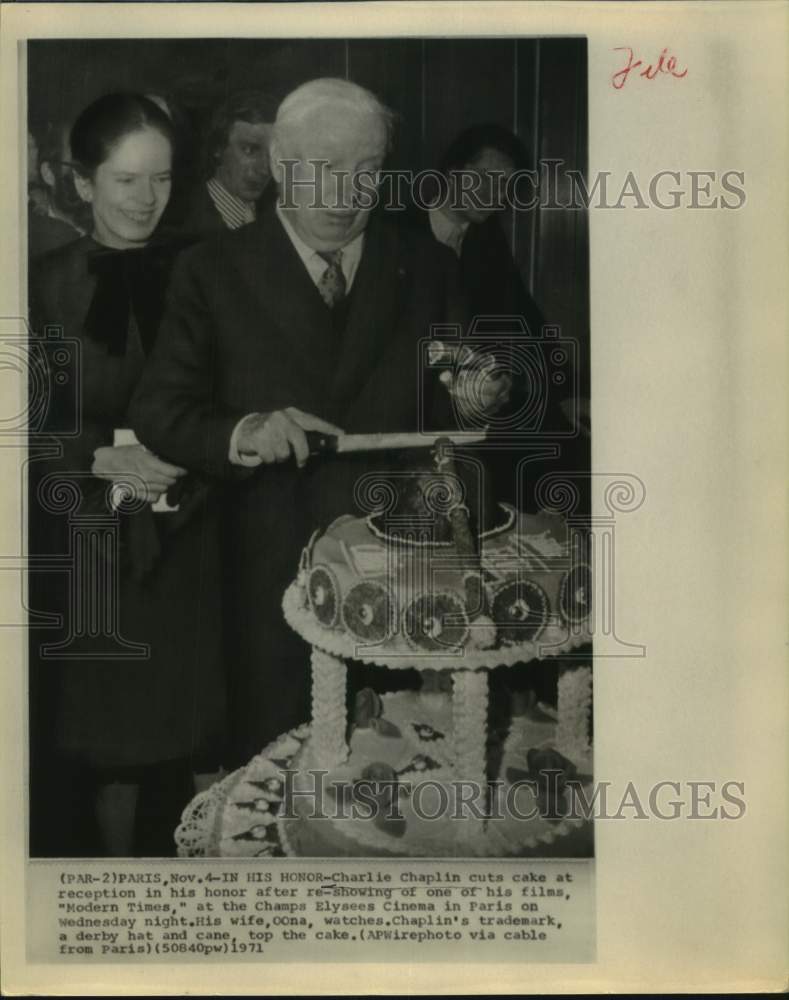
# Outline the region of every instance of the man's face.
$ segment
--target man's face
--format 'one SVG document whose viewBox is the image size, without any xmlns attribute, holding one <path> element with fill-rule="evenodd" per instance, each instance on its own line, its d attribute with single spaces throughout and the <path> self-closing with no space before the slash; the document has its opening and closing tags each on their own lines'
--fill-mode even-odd
<svg viewBox="0 0 789 1000">
<path fill-rule="evenodd" d="M 217 165 L 214 176 L 230 194 L 245 201 L 253 202 L 260 198 L 270 177 L 268 146 L 271 129 L 270 123 L 260 123 L 254 124 L 242 121 L 236 121 L 232 125 L 226 147 L 217 158 Z"/>
<path fill-rule="evenodd" d="M 484 148 L 462 168 L 464 173 L 470 175 L 463 179 L 456 175 L 456 195 L 462 207 L 456 210 L 467 221 L 473 224 L 479 224 L 485 221 L 495 212 L 505 207 L 505 190 L 507 181 L 515 171 L 515 165 L 510 157 L 498 150 L 491 148 Z"/>
<path fill-rule="evenodd" d="M 371 112 L 347 106 L 337 107 L 324 106 L 306 118 L 289 137 L 289 148 L 280 151 L 281 157 L 299 161 L 280 173 L 280 200 L 289 221 L 303 241 L 315 250 L 324 251 L 338 249 L 350 243 L 366 227 L 373 204 L 371 189 L 383 164 L 386 151 L 386 130 L 380 118 Z M 362 198 L 358 197 L 360 188 L 367 194 Z M 321 166 L 315 161 L 327 161 Z"/>
</svg>

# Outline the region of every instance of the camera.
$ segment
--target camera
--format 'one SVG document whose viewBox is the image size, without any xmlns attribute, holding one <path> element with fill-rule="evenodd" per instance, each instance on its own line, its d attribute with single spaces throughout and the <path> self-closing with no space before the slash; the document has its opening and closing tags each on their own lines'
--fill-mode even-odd
<svg viewBox="0 0 789 1000">
<path fill-rule="evenodd" d="M 484 316 L 475 318 L 463 336 L 459 325 L 433 326 L 430 339 L 420 342 L 422 370 L 434 370 L 441 381 L 464 392 L 465 406 L 459 406 L 454 392 L 451 400 L 459 429 L 471 431 L 486 428 L 495 442 L 505 443 L 553 441 L 578 437 L 579 346 L 576 340 L 562 336 L 558 326 L 544 326 L 536 335 L 532 335 L 521 316 Z M 496 413 L 485 412 L 482 390 L 485 380 L 508 376 L 512 383 L 507 404 Z M 424 415 L 427 411 L 424 398 L 420 412 Z"/>
</svg>

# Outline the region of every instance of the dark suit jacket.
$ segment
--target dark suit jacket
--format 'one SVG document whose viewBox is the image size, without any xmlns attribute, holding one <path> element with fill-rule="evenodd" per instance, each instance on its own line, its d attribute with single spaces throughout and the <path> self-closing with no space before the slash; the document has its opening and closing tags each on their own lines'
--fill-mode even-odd
<svg viewBox="0 0 789 1000">
<path fill-rule="evenodd" d="M 460 260 L 461 281 L 473 316 L 492 315 L 515 315 L 523 317 L 531 335 L 539 336 L 544 320 L 542 313 L 535 301 L 526 289 L 497 216 L 492 216 L 480 225 L 470 224 L 462 245 Z"/>
<path fill-rule="evenodd" d="M 55 249 L 73 242 L 79 239 L 81 235 L 80 231 L 63 220 L 39 214 L 28 209 L 28 250 L 30 260 L 34 259 Z"/>
<path fill-rule="evenodd" d="M 470 225 L 463 240 L 459 262 L 460 285 L 471 317 L 522 316 L 531 336 L 538 336 L 545 319 L 538 305 L 526 289 L 498 218 L 494 214 L 483 223 Z M 407 214 L 408 223 L 432 236 L 428 211 L 413 207 Z M 516 327 L 508 326 L 507 331 Z"/>
<path fill-rule="evenodd" d="M 227 226 L 209 194 L 205 181 L 200 181 L 190 193 L 185 205 L 178 212 L 173 212 L 171 218 L 165 218 L 162 229 L 175 235 L 196 239 L 201 239 L 219 232 L 227 231 Z M 256 204 L 257 214 L 260 215 L 276 198 L 274 183 L 270 183 Z"/>
<path fill-rule="evenodd" d="M 227 461 L 231 432 L 243 415 L 294 406 L 336 423 L 348 432 L 414 430 L 420 427 L 420 339 L 430 337 L 432 324 L 453 319 L 453 257 L 433 241 L 379 218 L 371 221 L 350 297 L 347 325 L 343 334 L 333 333 L 331 315 L 271 207 L 255 224 L 211 238 L 183 254 L 170 287 L 170 302 L 157 343 L 132 405 L 132 424 L 140 440 L 157 453 L 188 468 L 234 479 L 226 500 L 228 549 L 234 558 L 230 602 L 236 616 L 236 712 L 232 721 L 239 739 L 239 760 L 260 749 L 265 740 L 309 717 L 306 648 L 284 624 L 281 608 L 282 593 L 296 575 L 300 553 L 313 531 L 343 513 L 358 513 L 353 489 L 360 476 L 374 468 L 391 469 L 392 456 L 314 459 L 301 471 L 292 460 L 244 474 Z M 422 405 L 433 427 L 445 427 L 450 413 L 444 390 L 429 373 Z M 434 397 L 447 408 L 443 415 L 433 410 Z"/>
<path fill-rule="evenodd" d="M 502 420 L 522 412 L 533 413 L 539 396 L 544 395 L 546 418 L 553 427 L 561 417 L 558 410 L 562 395 L 551 385 L 534 383 L 534 369 L 521 363 L 511 354 L 521 338 L 539 339 L 545 319 L 539 307 L 526 289 L 498 218 L 494 214 L 481 224 L 471 224 L 465 234 L 458 263 L 459 284 L 464 303 L 471 322 L 467 332 L 486 337 L 474 345 L 478 350 L 498 356 L 503 366 L 513 372 L 513 383 L 508 404 L 497 413 L 497 419 Z M 497 500 L 515 503 L 526 509 L 537 508 L 532 488 L 541 474 L 555 470 L 553 463 L 538 465 L 532 461 L 525 481 L 517 482 L 516 470 L 524 455 L 524 444 L 529 438 L 525 434 L 501 438 L 484 458 L 490 494 Z M 435 239 L 431 229 L 428 210 L 413 207 L 406 214 L 407 224 Z M 522 332 L 524 322 L 528 333 Z"/>
<path fill-rule="evenodd" d="M 195 189 L 186 210 L 181 227 L 182 231 L 201 236 L 207 235 L 227 228 L 221 216 L 209 194 L 205 183 L 200 183 Z"/>
</svg>

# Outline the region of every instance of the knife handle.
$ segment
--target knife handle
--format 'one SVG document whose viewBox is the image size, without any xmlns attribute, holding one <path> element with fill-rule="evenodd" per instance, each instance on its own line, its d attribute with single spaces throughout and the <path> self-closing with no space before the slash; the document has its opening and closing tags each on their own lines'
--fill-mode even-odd
<svg viewBox="0 0 789 1000">
<path fill-rule="evenodd" d="M 314 456 L 337 452 L 338 436 L 315 431 L 306 431 L 305 434 L 309 448 L 309 455 Z"/>
</svg>

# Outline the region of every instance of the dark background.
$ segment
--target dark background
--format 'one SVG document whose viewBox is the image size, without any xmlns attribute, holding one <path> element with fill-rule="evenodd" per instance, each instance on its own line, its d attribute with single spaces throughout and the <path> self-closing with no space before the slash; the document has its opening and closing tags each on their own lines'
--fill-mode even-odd
<svg viewBox="0 0 789 1000">
<path fill-rule="evenodd" d="M 241 89 L 267 89 L 278 99 L 304 81 L 321 76 L 342 76 L 369 88 L 402 116 L 389 166 L 417 170 L 436 167 L 445 146 L 464 126 L 493 120 L 515 131 L 525 144 L 532 168 L 541 160 L 562 159 L 567 169 L 587 170 L 587 55 L 585 38 L 546 38 L 538 39 L 406 39 L 234 40 L 230 39 L 158 40 L 43 40 L 28 42 L 29 112 L 30 122 L 71 121 L 90 101 L 112 90 L 127 89 L 157 93 L 177 104 L 194 136 L 214 107 L 228 94 Z M 585 396 L 588 348 L 588 238 L 586 213 L 578 210 L 538 209 L 510 213 L 503 221 L 525 281 L 549 323 L 580 343 L 582 392 Z"/>
</svg>

